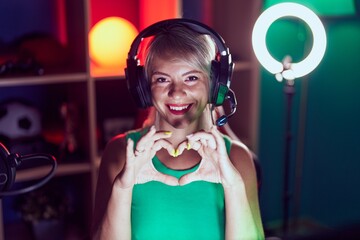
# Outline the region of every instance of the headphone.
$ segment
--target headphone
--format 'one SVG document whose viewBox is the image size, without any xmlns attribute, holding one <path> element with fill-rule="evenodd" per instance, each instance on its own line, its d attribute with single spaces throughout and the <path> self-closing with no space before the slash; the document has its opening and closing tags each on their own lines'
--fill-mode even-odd
<svg viewBox="0 0 360 240">
<path fill-rule="evenodd" d="M 149 82 L 146 78 L 144 67 L 140 65 L 137 58 L 139 47 L 143 39 L 149 37 L 156 35 L 165 31 L 172 26 L 184 26 L 198 33 L 209 35 L 214 40 L 218 50 L 218 59 L 212 60 L 211 67 L 211 88 L 209 102 L 214 106 L 221 106 L 226 99 L 230 101 L 231 114 L 222 116 L 215 122 L 219 126 L 224 125 L 227 121 L 227 119 L 235 113 L 237 104 L 234 92 L 230 88 L 231 79 L 234 66 L 229 50 L 221 36 L 208 26 L 200 22 L 193 20 L 181 18 L 175 18 L 161 21 L 151 25 L 140 32 L 131 45 L 128 55 L 127 62 L 127 66 L 125 69 L 125 75 L 129 91 L 137 106 L 141 108 L 146 108 L 152 106 L 152 100 L 150 86 Z"/>
<path fill-rule="evenodd" d="M 57 163 L 55 158 L 51 155 L 45 154 L 35 154 L 21 155 L 14 153 L 10 153 L 6 147 L 0 142 L 0 199 L 4 196 L 9 196 L 21 194 L 26 193 L 32 191 L 48 182 L 53 176 L 57 167 Z M 35 184 L 34 185 L 26 186 L 25 188 L 14 190 L 10 190 L 15 182 L 16 174 L 16 170 L 20 165 L 23 161 L 30 161 L 34 162 L 34 160 L 38 160 L 40 159 L 45 159 L 51 163 L 52 167 L 48 174 Z"/>
<path fill-rule="evenodd" d="M 16 171 L 16 164 L 14 164 L 13 158 L 9 156 L 11 156 L 9 152 L 4 145 L 0 143 L 0 192 L 4 191 L 5 190 L 9 190 L 15 181 Z"/>
</svg>

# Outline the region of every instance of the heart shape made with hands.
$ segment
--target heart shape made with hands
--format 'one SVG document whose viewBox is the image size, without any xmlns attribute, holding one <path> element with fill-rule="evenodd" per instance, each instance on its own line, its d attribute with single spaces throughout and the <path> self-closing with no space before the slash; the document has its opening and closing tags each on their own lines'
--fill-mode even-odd
<svg viewBox="0 0 360 240">
<path fill-rule="evenodd" d="M 163 132 L 156 132 L 155 128 L 152 127 L 147 134 L 146 134 L 141 138 L 136 147 L 141 149 L 141 151 L 133 150 L 133 142 L 131 139 L 127 149 L 130 158 L 136 158 L 130 163 L 135 165 L 135 183 L 145 183 L 151 181 L 159 181 L 169 185 L 184 185 L 194 181 L 206 181 L 218 183 L 221 183 L 222 173 L 232 169 L 228 168 L 231 164 L 228 157 L 223 137 L 214 126 L 209 132 L 201 131 L 187 136 L 187 140 L 179 144 L 176 150 L 168 140 L 165 140 L 171 136 L 171 133 Z M 160 172 L 156 170 L 152 162 L 152 158 L 162 149 L 165 149 L 172 157 L 179 157 L 185 150 L 196 150 L 201 157 L 200 165 L 196 171 L 186 174 L 179 179 L 169 175 Z"/>
<path fill-rule="evenodd" d="M 204 143 L 195 143 L 191 144 L 187 141 L 182 143 L 175 149 L 171 150 L 169 154 L 173 157 L 176 158 L 183 154 L 185 150 L 186 151 L 192 149 L 200 153 L 201 158 L 200 163 L 198 167 L 195 171 L 187 173 L 178 179 L 172 176 L 165 173 L 159 172 L 155 167 L 152 160 L 147 162 L 142 168 L 138 175 L 136 183 L 144 183 L 150 181 L 159 181 L 165 184 L 170 185 L 185 185 L 190 183 L 194 181 L 206 181 L 216 183 L 220 183 L 221 181 L 219 168 L 214 160 L 209 156 L 214 156 L 214 149 L 209 149 L 208 144 Z"/>
</svg>

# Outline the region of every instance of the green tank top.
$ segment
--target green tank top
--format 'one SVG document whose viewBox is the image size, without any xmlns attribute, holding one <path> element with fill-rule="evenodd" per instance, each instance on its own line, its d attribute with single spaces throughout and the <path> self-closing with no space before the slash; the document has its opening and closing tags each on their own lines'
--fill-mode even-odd
<svg viewBox="0 0 360 240">
<path fill-rule="evenodd" d="M 221 184 L 202 181 L 196 181 L 184 186 L 169 186 L 160 182 L 154 181 L 143 184 L 136 184 L 133 189 L 132 205 L 131 212 L 132 239 L 147 240 L 187 240 L 191 239 L 202 240 L 216 240 L 225 238 L 225 212 L 224 191 Z M 167 168 L 156 156 L 152 160 L 155 168 L 160 172 L 179 178 L 188 173 L 195 171 L 200 166 L 197 165 L 190 169 L 184 170 L 175 170 Z M 126 137 L 133 139 L 135 143 L 139 140 L 144 133 L 138 132 L 129 132 Z M 231 144 L 229 139 L 225 137 L 225 142 L 229 154 Z"/>
</svg>

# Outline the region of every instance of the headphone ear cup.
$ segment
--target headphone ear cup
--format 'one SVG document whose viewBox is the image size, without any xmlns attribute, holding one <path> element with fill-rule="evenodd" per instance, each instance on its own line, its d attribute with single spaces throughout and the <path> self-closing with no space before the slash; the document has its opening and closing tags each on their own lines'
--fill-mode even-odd
<svg viewBox="0 0 360 240">
<path fill-rule="evenodd" d="M 145 77 L 144 68 L 141 66 L 137 66 L 136 61 L 132 60 L 133 59 L 128 59 L 127 62 L 127 67 L 125 70 L 125 74 L 129 91 L 134 101 L 138 107 L 142 108 L 146 108 L 150 106 L 152 106 L 150 87 Z"/>
<path fill-rule="evenodd" d="M 138 77 L 137 82 L 138 80 L 138 87 L 137 85 L 139 95 L 139 99 L 140 97 L 142 103 L 142 107 L 145 108 L 152 106 L 152 101 L 150 85 L 148 79 L 146 78 L 145 71 L 143 66 L 138 66 L 137 69 Z"/>
<path fill-rule="evenodd" d="M 211 70 L 210 75 L 211 85 L 211 89 L 209 99 L 209 103 L 216 105 L 217 100 L 217 96 L 219 79 L 219 62 L 218 62 L 214 60 L 211 63 Z"/>
<path fill-rule="evenodd" d="M 211 86 L 210 97 L 210 103 L 216 106 L 218 106 L 222 105 L 225 100 L 229 89 L 227 85 L 227 79 L 226 79 L 225 83 L 223 77 L 227 77 L 227 73 L 226 76 L 222 76 L 225 74 L 221 73 L 221 69 L 220 62 L 213 60 L 211 64 L 211 74 L 210 72 L 212 87 Z"/>
</svg>

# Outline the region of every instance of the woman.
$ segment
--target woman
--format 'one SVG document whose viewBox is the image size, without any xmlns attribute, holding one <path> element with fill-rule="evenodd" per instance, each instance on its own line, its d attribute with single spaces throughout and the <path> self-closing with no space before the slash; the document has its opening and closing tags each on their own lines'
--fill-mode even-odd
<svg viewBox="0 0 360 240">
<path fill-rule="evenodd" d="M 170 24 L 153 36 L 146 49 L 144 69 L 145 78 L 149 85 L 153 110 L 151 125 L 116 137 L 109 142 L 104 152 L 100 168 L 96 197 L 94 223 L 96 239 L 226 239 L 264 239 L 257 195 L 257 183 L 255 170 L 251 155 L 247 148 L 239 142 L 233 141 L 219 132 L 212 119 L 213 104 L 209 104 L 212 90 L 212 63 L 216 57 L 216 45 L 211 37 L 190 28 L 180 23 Z"/>
</svg>

